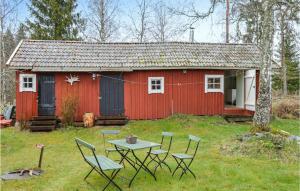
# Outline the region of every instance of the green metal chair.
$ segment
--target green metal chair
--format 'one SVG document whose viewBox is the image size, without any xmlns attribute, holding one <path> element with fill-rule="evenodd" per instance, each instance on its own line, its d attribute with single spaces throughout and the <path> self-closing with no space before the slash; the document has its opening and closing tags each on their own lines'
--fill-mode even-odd
<svg viewBox="0 0 300 191">
<path fill-rule="evenodd" d="M 103 177 L 108 180 L 108 184 L 102 189 L 104 190 L 111 184 L 112 184 L 120 190 L 123 190 L 113 181 L 116 176 L 123 167 L 123 166 L 104 156 L 95 154 L 95 147 L 92 145 L 78 138 L 75 138 L 75 141 L 85 162 L 92 168 L 89 172 L 85 177 L 84 180 L 95 170 L 97 173 Z M 108 171 L 112 171 L 111 175 L 110 176 L 105 172 Z M 86 156 L 87 151 L 88 152 L 93 154 L 90 156 Z"/>
<path fill-rule="evenodd" d="M 182 172 L 180 178 L 180 180 L 185 173 L 186 175 L 188 171 L 189 172 L 196 178 L 195 174 L 194 174 L 190 168 L 190 166 L 192 163 L 198 150 L 199 144 L 201 139 L 199 137 L 191 135 L 189 135 L 189 140 L 187 148 L 185 152 L 186 153 L 176 153 L 172 154 L 172 155 L 175 160 L 177 164 L 177 166 L 173 172 L 172 176 L 174 176 L 175 172 L 179 169 L 182 169 Z M 192 142 L 195 144 L 195 148 L 194 151 L 189 154 L 190 147 Z"/>
<path fill-rule="evenodd" d="M 169 132 L 162 132 L 161 145 L 159 149 L 153 150 L 150 153 L 150 160 L 147 164 L 148 167 L 152 162 L 156 162 L 157 163 L 156 167 L 155 165 L 154 174 L 159 166 L 160 167 L 162 168 L 162 164 L 168 167 L 169 171 L 172 172 L 170 167 L 169 166 L 165 161 L 168 155 L 171 148 L 172 143 L 173 139 L 173 133 Z M 169 140 L 166 144 L 166 140 L 168 138 Z M 166 150 L 163 149 L 166 148 Z M 162 156 L 162 158 L 159 157 Z"/>
<path fill-rule="evenodd" d="M 115 147 L 106 147 L 105 142 L 106 144 L 105 136 L 112 135 L 118 135 L 120 132 L 120 130 L 101 130 L 100 133 L 102 134 L 103 138 L 104 145 L 105 151 L 106 156 L 108 156 L 110 152 L 114 152 L 116 151 Z"/>
</svg>

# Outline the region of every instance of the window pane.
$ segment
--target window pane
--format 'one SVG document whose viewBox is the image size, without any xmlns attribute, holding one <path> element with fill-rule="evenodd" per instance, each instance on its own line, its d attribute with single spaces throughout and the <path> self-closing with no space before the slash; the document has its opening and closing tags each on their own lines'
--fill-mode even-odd
<svg viewBox="0 0 300 191">
<path fill-rule="evenodd" d="M 151 80 L 151 84 L 154 85 L 155 84 L 155 80 Z"/>
<path fill-rule="evenodd" d="M 208 89 L 214 89 L 214 88 L 213 84 L 208 84 Z"/>
<path fill-rule="evenodd" d="M 28 82 L 32 82 L 32 78 L 28 78 Z"/>
<path fill-rule="evenodd" d="M 28 88 L 27 83 L 23 83 L 23 88 L 27 88 L 27 86 Z"/>
<path fill-rule="evenodd" d="M 215 83 L 220 83 L 220 78 L 215 78 Z"/>
<path fill-rule="evenodd" d="M 156 87 L 157 90 L 160 90 L 161 88 L 160 84 L 159 86 L 158 84 Z"/>
<path fill-rule="evenodd" d="M 31 88 L 32 88 L 33 83 L 32 85 L 32 83 L 28 83 L 28 87 Z"/>
<path fill-rule="evenodd" d="M 152 90 L 156 90 L 156 86 L 154 85 L 151 86 Z"/>
<path fill-rule="evenodd" d="M 220 84 L 214 84 L 215 86 L 214 85 L 215 89 L 220 89 Z"/>
<path fill-rule="evenodd" d="M 208 83 L 213 83 L 213 78 L 208 78 Z"/>
<path fill-rule="evenodd" d="M 157 79 L 156 84 L 160 85 L 162 83 L 160 82 L 162 81 L 158 80 Z"/>
<path fill-rule="evenodd" d="M 27 82 L 27 77 L 24 77 L 23 80 L 25 82 Z"/>
</svg>

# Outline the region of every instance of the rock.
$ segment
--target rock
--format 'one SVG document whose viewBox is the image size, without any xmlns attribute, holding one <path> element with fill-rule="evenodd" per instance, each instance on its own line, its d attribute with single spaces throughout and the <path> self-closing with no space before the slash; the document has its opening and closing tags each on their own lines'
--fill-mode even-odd
<svg viewBox="0 0 300 191">
<path fill-rule="evenodd" d="M 259 138 L 266 136 L 265 135 L 265 133 L 255 133 L 256 137 Z"/>
<path fill-rule="evenodd" d="M 292 135 L 288 137 L 288 140 L 293 141 L 295 141 L 300 142 L 300 136 Z"/>
</svg>

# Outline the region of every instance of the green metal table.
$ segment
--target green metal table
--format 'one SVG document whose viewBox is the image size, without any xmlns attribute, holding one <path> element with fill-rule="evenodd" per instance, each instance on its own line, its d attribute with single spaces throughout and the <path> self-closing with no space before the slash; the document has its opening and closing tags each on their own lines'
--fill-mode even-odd
<svg viewBox="0 0 300 191">
<path fill-rule="evenodd" d="M 160 144 L 142 140 L 138 139 L 136 143 L 135 144 L 131 144 L 127 143 L 125 139 L 122 139 L 118 140 L 113 140 L 107 141 L 110 143 L 114 145 L 117 151 L 121 156 L 120 165 L 125 159 L 136 171 L 129 184 L 129 188 L 131 186 L 133 181 L 142 168 L 146 173 L 149 173 L 156 181 L 156 177 L 155 175 L 145 164 L 150 155 L 152 148 L 160 146 Z M 145 158 L 141 160 L 135 153 L 135 151 L 140 150 L 142 149 L 149 149 Z M 129 153 L 133 153 L 132 154 L 136 160 L 136 163 L 130 158 L 128 156 Z M 137 163 L 137 167 L 135 166 Z"/>
</svg>

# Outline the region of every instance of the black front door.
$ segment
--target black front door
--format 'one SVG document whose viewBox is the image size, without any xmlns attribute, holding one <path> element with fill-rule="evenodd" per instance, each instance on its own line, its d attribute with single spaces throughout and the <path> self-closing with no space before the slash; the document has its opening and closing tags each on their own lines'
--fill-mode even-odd
<svg viewBox="0 0 300 191">
<path fill-rule="evenodd" d="M 100 79 L 100 114 L 103 116 L 120 116 L 124 115 L 124 87 L 123 76 L 120 72 L 116 74 L 103 74 Z"/>
<path fill-rule="evenodd" d="M 55 114 L 55 84 L 54 75 L 44 74 L 38 76 L 38 115 L 43 115 L 50 116 Z"/>
</svg>

